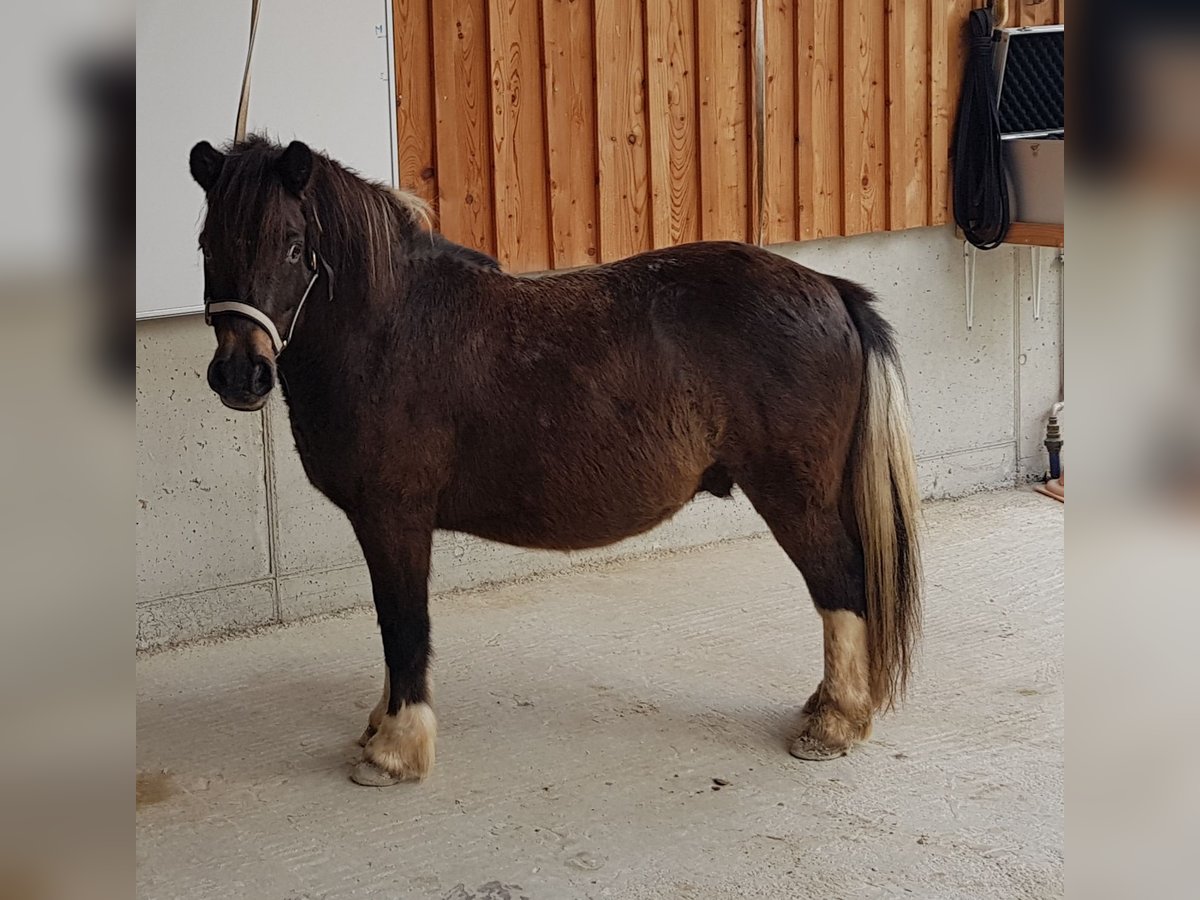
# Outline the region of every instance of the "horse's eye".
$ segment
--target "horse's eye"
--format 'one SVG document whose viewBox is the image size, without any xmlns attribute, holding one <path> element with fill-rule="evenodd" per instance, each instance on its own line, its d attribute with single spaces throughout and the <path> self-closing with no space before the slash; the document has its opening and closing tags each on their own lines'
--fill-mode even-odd
<svg viewBox="0 0 1200 900">
<path fill-rule="evenodd" d="M 302 249 L 300 243 L 292 243 L 287 254 L 287 261 L 290 263 L 297 263 L 301 259 Z"/>
</svg>

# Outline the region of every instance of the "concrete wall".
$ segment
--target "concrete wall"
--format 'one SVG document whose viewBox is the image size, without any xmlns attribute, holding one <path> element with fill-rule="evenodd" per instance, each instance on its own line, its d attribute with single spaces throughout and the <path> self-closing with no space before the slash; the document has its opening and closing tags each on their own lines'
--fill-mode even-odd
<svg viewBox="0 0 1200 900">
<path fill-rule="evenodd" d="M 199 316 L 138 323 L 137 436 L 137 646 L 146 649 L 370 603 L 369 575 L 343 515 L 307 484 L 296 455 L 282 402 L 276 397 L 261 414 L 235 413 L 224 408 L 207 387 L 205 373 L 215 342 Z M 1024 249 L 1006 248 L 978 255 L 974 329 L 966 330 L 962 246 L 948 229 L 939 228 L 790 245 L 779 251 L 816 269 L 860 280 L 881 295 L 883 312 L 898 329 L 910 389 L 921 482 L 927 496 L 944 497 L 1013 483 L 1044 468 L 1040 444 L 1046 411 L 1058 397 L 1061 299 L 1054 253 L 1042 251 L 1042 316 L 1034 321 L 1030 253 Z M 764 530 L 762 522 L 743 500 L 722 501 L 705 495 L 655 532 L 610 548 L 575 555 L 521 550 L 448 533 L 437 536 L 433 562 L 434 592 L 532 575 L 619 556 L 701 544 Z"/>
</svg>

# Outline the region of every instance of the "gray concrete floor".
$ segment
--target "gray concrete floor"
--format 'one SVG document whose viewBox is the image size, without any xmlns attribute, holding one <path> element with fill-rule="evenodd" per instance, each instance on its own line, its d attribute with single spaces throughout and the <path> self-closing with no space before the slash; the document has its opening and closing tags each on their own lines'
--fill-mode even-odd
<svg viewBox="0 0 1200 900">
<path fill-rule="evenodd" d="M 434 600 L 436 698 L 440 729 L 437 770 L 425 784 L 363 789 L 347 780 L 358 736 L 380 689 L 381 653 L 372 616 L 367 611 L 138 660 L 138 881 L 142 898 L 530 898 L 1043 898 L 1063 895 L 1062 506 L 1022 490 L 927 506 L 927 611 L 922 663 L 909 703 L 877 721 L 874 738 L 849 758 L 825 763 L 799 762 L 786 753 L 798 709 L 821 676 L 820 626 L 799 576 L 770 538 L 742 540 L 688 553 Z"/>
</svg>

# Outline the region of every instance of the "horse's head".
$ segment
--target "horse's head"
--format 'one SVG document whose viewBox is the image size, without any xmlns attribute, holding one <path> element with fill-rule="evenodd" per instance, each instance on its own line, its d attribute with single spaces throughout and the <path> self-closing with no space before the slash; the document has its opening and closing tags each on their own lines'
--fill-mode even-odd
<svg viewBox="0 0 1200 900">
<path fill-rule="evenodd" d="M 314 154 L 304 143 L 292 142 L 285 150 L 256 139 L 249 145 L 240 145 L 227 156 L 207 142 L 199 142 L 190 153 L 190 173 L 206 193 L 207 211 L 199 245 L 203 253 L 206 314 L 216 333 L 218 347 L 208 369 L 208 382 L 226 406 L 239 410 L 260 410 L 275 382 L 276 358 L 285 344 L 300 307 L 319 275 L 314 226 L 305 214 L 304 197 L 314 166 Z"/>
</svg>

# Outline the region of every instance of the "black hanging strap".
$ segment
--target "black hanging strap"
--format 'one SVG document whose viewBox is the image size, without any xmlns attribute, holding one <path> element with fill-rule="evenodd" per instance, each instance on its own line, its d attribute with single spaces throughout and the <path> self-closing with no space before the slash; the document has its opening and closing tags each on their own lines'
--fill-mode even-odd
<svg viewBox="0 0 1200 900">
<path fill-rule="evenodd" d="M 994 46 L 992 17 L 988 10 L 978 9 L 971 12 L 968 23 L 969 54 L 966 66 L 954 140 L 953 191 L 953 206 L 955 221 L 970 243 L 981 249 L 993 249 L 1003 242 L 1010 224 L 1009 202 L 1003 158 L 993 58 Z"/>
</svg>

